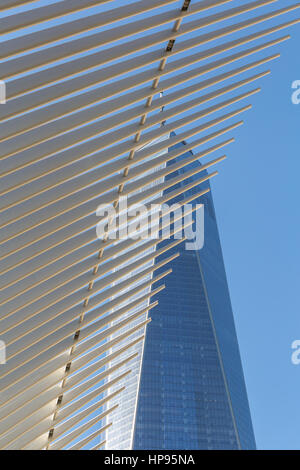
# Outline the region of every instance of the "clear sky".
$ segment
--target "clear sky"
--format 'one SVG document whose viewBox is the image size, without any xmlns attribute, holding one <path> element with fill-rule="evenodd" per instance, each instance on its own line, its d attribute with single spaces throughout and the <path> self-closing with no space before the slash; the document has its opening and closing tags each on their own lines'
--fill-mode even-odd
<svg viewBox="0 0 300 470">
<path fill-rule="evenodd" d="M 300 167 L 299 151 L 300 129 L 300 106 L 291 103 L 292 82 L 300 79 L 300 25 L 291 28 L 292 39 L 268 53 L 260 54 L 260 58 L 280 50 L 282 57 L 271 65 L 272 75 L 261 82 L 262 92 L 250 99 L 254 107 L 244 118 L 246 123 L 234 132 L 237 141 L 226 151 L 228 158 L 219 168 L 219 176 L 212 181 L 213 193 L 242 358 L 257 444 L 259 449 L 300 449 L 299 423 L 300 419 L 299 391 L 300 387 L 300 367 L 291 363 L 291 343 L 300 337 L 300 290 L 299 275 L 300 253 L 299 247 L 300 231 L 299 208 L 300 185 L 299 181 Z M 295 0 L 279 0 L 272 8 L 280 8 L 293 4 Z M 272 25 L 268 23 L 241 34 L 245 35 Z M 300 11 L 286 16 L 284 21 L 300 16 Z M 232 6 L 239 6 L 246 1 L 235 0 Z M 271 10 L 267 7 L 254 14 L 261 14 Z M 115 0 L 113 5 L 124 4 L 124 0 Z M 246 89 L 256 88 L 256 83 Z M 260 70 L 269 69 L 269 64 Z M 249 13 L 244 19 L 254 15 Z M 242 48 L 252 47 L 253 43 Z M 218 29 L 219 25 L 209 29 Z M 44 1 L 36 3 L 48 4 Z"/>
<path fill-rule="evenodd" d="M 228 158 L 222 167 L 220 174 L 212 183 L 213 191 L 229 284 L 246 379 L 254 427 L 258 447 L 265 449 L 300 449 L 299 423 L 300 419 L 299 393 L 300 385 L 300 367 L 291 364 L 291 343 L 296 339 L 300 339 L 300 252 L 299 248 L 300 232 L 300 213 L 299 209 L 300 195 L 300 105 L 293 105 L 291 101 L 291 83 L 300 78 L 300 26 L 292 28 L 292 39 L 281 47 L 281 58 L 272 65 L 272 75 L 263 82 L 262 92 L 252 99 L 255 108 L 246 117 L 244 126 L 236 132 L 237 140 L 228 153 Z"/>
</svg>

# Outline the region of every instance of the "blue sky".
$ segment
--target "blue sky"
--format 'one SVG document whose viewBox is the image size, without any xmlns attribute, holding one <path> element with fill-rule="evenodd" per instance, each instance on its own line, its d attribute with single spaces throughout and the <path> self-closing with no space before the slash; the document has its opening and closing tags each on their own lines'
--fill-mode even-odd
<svg viewBox="0 0 300 470">
<path fill-rule="evenodd" d="M 274 53 L 280 50 L 282 58 L 258 70 L 272 69 L 272 75 L 253 85 L 247 86 L 247 90 L 262 86 L 262 92 L 251 98 L 253 109 L 244 116 L 245 124 L 234 132 L 236 142 L 226 151 L 228 158 L 219 168 L 219 176 L 212 180 L 212 188 L 241 352 L 257 444 L 259 449 L 300 449 L 299 425 L 300 415 L 299 396 L 300 368 L 291 363 L 291 343 L 300 337 L 300 322 L 299 277 L 300 251 L 298 246 L 300 227 L 298 202 L 300 193 L 299 184 L 300 162 L 299 157 L 300 107 L 291 103 L 292 82 L 300 79 L 300 25 L 291 28 L 292 39 L 274 49 L 228 67 L 226 71 Z M 279 20 L 243 32 L 243 36 L 279 23 Z M 297 2 L 291 1 L 277 1 L 272 8 L 280 8 Z M 223 86 L 259 72 L 255 70 L 221 85 Z M 270 11 L 269 7 L 246 15 L 243 19 Z M 300 15 L 294 12 L 286 16 L 283 21 L 295 18 Z M 233 1 L 233 6 L 244 5 L 244 1 Z M 113 5 L 124 4 L 124 0 L 116 0 Z M 234 51 L 253 47 L 253 43 Z M 204 31 L 217 29 L 222 26 L 217 25 Z M 267 39 L 285 35 L 285 31 Z M 206 49 L 223 41 L 202 47 Z M 234 107 L 235 109 L 249 103 L 247 102 Z M 211 10 L 204 15 L 213 14 L 215 10 Z M 242 89 L 232 95 L 247 91 Z M 52 2 L 44 1 L 36 3 L 45 4 Z M 237 39 L 236 36 L 225 40 Z"/>
<path fill-rule="evenodd" d="M 300 377 L 300 367 L 291 363 L 291 343 L 300 337 L 299 267 L 300 263 L 299 241 L 300 237 L 299 202 L 300 191 L 299 178 L 300 167 L 299 152 L 300 122 L 300 105 L 293 105 L 291 101 L 291 83 L 300 78 L 300 59 L 299 55 L 300 33 L 299 26 L 292 29 L 292 39 L 281 48 L 281 57 L 272 67 L 272 76 L 264 81 L 261 93 L 252 99 L 255 107 L 246 117 L 244 126 L 238 130 L 236 143 L 230 148 L 229 157 L 223 166 L 217 179 L 212 182 L 213 192 L 238 335 L 240 344 L 253 420 L 258 447 L 265 449 L 300 449 L 300 441 L 298 424 L 300 420 L 299 393 Z"/>
</svg>

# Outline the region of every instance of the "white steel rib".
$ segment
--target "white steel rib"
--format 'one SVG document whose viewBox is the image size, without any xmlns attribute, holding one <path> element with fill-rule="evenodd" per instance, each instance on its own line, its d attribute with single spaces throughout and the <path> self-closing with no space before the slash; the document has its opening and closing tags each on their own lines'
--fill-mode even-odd
<svg viewBox="0 0 300 470">
<path fill-rule="evenodd" d="M 232 0 L 98 0 L 64 0 L 41 6 L 37 1 L 1 0 L 0 85 L 6 94 L 6 102 L 0 104 L 0 339 L 6 346 L 6 364 L 0 364 L 0 449 L 36 450 L 131 449 L 145 331 L 150 321 L 148 312 L 157 305 L 156 295 L 164 289 L 172 272 L 172 262 L 179 254 L 172 250 L 184 240 L 147 239 L 148 217 L 133 216 L 129 223 L 139 223 L 141 233 L 138 239 L 113 240 L 114 226 L 109 216 L 104 239 L 97 238 L 98 206 L 113 207 L 117 212 L 117 223 L 122 221 L 121 197 L 127 197 L 129 209 L 139 204 L 163 204 L 182 194 L 181 206 L 208 193 L 206 182 L 217 174 L 213 167 L 226 158 L 220 151 L 235 141 L 230 133 L 244 124 L 239 115 L 252 108 L 248 100 L 261 90 L 255 84 L 269 75 L 272 62 L 279 57 L 278 49 L 291 37 L 281 32 L 300 22 L 296 16 L 300 3 L 266 0 L 243 2 Z M 157 218 L 161 230 L 167 226 L 160 213 Z M 205 157 L 204 163 L 196 168 L 188 165 Z M 184 147 L 173 147 L 184 140 Z"/>
</svg>

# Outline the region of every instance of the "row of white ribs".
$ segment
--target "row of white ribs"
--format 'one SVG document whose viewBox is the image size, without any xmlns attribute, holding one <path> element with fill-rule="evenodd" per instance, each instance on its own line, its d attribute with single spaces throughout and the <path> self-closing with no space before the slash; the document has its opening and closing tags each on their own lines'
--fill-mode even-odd
<svg viewBox="0 0 300 470">
<path fill-rule="evenodd" d="M 118 206 L 119 194 L 128 196 L 132 205 L 142 201 L 165 202 L 193 187 L 200 187 L 196 194 L 185 198 L 182 203 L 190 202 L 208 191 L 200 185 L 218 172 L 202 177 L 201 172 L 225 158 L 218 157 L 195 170 L 189 170 L 166 181 L 165 177 L 197 160 L 218 150 L 234 140 L 229 139 L 213 145 L 178 163 L 166 164 L 182 154 L 214 140 L 240 126 L 243 121 L 236 121 L 224 127 L 219 126 L 249 109 L 250 105 L 235 108 L 234 105 L 258 92 L 259 87 L 244 91 L 240 89 L 269 74 L 269 70 L 254 71 L 245 78 L 238 77 L 279 57 L 277 53 L 252 61 L 251 56 L 286 40 L 290 36 L 277 36 L 280 31 L 299 22 L 296 18 L 244 34 L 244 30 L 294 12 L 300 3 L 274 10 L 275 0 L 252 1 L 248 3 L 231 0 L 180 1 L 176 0 L 144 0 L 116 5 L 113 0 L 66 0 L 39 7 L 35 1 L 2 0 L 0 8 L 1 15 L 0 79 L 5 82 L 7 103 L 0 105 L 0 140 L 1 176 L 0 195 L 0 339 L 5 342 L 7 363 L 0 366 L 0 449 L 103 449 L 105 432 L 113 423 L 108 417 L 116 415 L 117 405 L 114 401 L 124 392 L 133 362 L 142 360 L 134 348 L 143 343 L 148 311 L 157 304 L 150 299 L 165 286 L 152 287 L 172 271 L 168 267 L 163 274 L 156 275 L 155 271 L 173 260 L 177 253 L 160 261 L 158 257 L 180 242 L 174 241 L 161 248 L 158 240 L 145 241 L 123 240 L 116 245 L 110 238 L 104 242 L 97 239 L 95 227 L 99 220 L 94 211 L 100 203 Z M 173 186 L 199 173 L 199 177 L 193 182 L 172 190 Z M 247 63 L 228 70 L 228 66 L 246 58 Z M 186 146 L 167 151 L 171 146 L 184 140 Z M 256 10 L 270 5 L 269 10 L 259 15 Z M 77 12 L 80 17 L 67 16 Z"/>
</svg>

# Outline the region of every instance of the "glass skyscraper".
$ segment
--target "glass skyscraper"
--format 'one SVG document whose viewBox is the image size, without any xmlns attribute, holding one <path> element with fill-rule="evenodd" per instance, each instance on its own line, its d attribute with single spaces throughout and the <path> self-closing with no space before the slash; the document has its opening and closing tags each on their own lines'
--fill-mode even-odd
<svg viewBox="0 0 300 470">
<path fill-rule="evenodd" d="M 6 363 L 0 367 L 0 450 L 161 449 L 246 449 L 255 447 L 252 427 L 212 199 L 200 185 L 215 175 L 216 171 L 198 179 L 199 162 L 187 175 L 188 164 L 197 159 L 187 152 L 203 144 L 202 134 L 251 109 L 251 104 L 240 104 L 261 90 L 250 85 L 270 74 L 268 63 L 278 58 L 277 50 L 271 55 L 265 51 L 286 41 L 289 37 L 276 34 L 299 21 L 294 17 L 280 20 L 283 14 L 292 14 L 300 5 L 294 3 L 274 10 L 272 0 L 233 2 L 229 0 L 196 1 L 188 0 L 69 0 L 63 1 L 1 0 L 0 121 L 1 186 L 0 219 L 0 344 L 5 344 Z M 126 214 L 122 201 L 127 195 L 131 211 L 142 203 L 160 205 L 191 189 L 195 202 L 205 203 L 205 247 L 198 252 L 185 251 L 183 240 L 166 241 L 153 237 L 113 236 L 114 224 Z M 120 225 L 148 227 L 148 210 Z M 241 125 L 241 121 L 209 135 L 209 141 Z M 176 167 L 166 165 L 176 156 L 180 161 Z M 190 147 L 181 143 L 172 154 L 169 148 L 185 140 Z M 209 162 L 205 169 L 219 162 L 222 158 Z M 193 174 L 191 185 L 184 185 Z M 174 262 L 179 250 L 182 258 Z M 102 208 L 107 214 L 102 221 Z M 99 237 L 99 223 L 103 229 Z"/>
<path fill-rule="evenodd" d="M 158 295 L 159 304 L 152 312 L 152 322 L 147 331 L 143 358 L 141 378 L 135 424 L 133 449 L 255 449 L 255 442 L 229 293 L 212 197 L 210 192 L 193 202 L 205 205 L 205 246 L 199 251 L 186 251 L 183 242 L 179 247 L 175 247 L 174 251 L 180 250 L 180 257 L 173 261 L 173 272 L 167 281 L 167 288 Z M 177 202 L 200 188 L 194 188 L 171 202 Z M 186 171 L 201 163 L 197 161 L 179 171 Z M 191 155 L 186 153 L 176 159 L 183 159 Z M 209 186 L 209 182 L 205 182 L 202 189 Z"/>
</svg>

